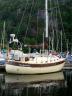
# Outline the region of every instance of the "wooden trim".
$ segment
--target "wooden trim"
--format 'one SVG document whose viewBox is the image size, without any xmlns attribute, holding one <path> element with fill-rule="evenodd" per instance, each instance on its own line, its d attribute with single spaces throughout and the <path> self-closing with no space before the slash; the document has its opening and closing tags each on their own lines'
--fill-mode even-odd
<svg viewBox="0 0 72 96">
<path fill-rule="evenodd" d="M 22 63 L 18 62 L 10 61 L 6 64 L 8 64 L 16 66 L 27 67 L 47 67 L 59 65 L 63 63 L 65 63 L 64 59 L 63 61 L 58 62 L 54 63 L 41 64 L 34 64 Z"/>
</svg>

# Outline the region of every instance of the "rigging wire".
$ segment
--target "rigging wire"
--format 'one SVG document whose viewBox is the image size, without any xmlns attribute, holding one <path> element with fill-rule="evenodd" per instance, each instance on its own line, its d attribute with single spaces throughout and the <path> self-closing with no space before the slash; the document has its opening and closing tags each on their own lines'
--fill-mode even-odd
<svg viewBox="0 0 72 96">
<path fill-rule="evenodd" d="M 52 0 L 50 0 L 50 8 L 52 8 L 51 11 L 51 22 L 52 26 L 50 27 L 52 27 L 51 31 L 53 31 L 52 34 L 52 50 L 54 50 L 54 29 L 53 25 L 54 27 L 53 20 L 53 11 L 52 4 Z"/>
<path fill-rule="evenodd" d="M 39 3 L 37 2 L 36 6 L 37 4 L 37 32 L 36 41 L 36 45 L 38 43 L 37 41 L 38 37 L 37 39 L 38 35 L 38 21 L 39 17 L 38 19 L 39 13 Z"/>
<path fill-rule="evenodd" d="M 31 18 L 31 13 L 33 8 L 34 10 L 35 6 L 38 6 L 38 4 L 37 0 L 34 7 L 34 1 L 36 0 L 33 0 L 30 12 L 28 22 L 25 34 L 24 39 L 27 38 L 26 37 L 29 26 Z M 25 15 L 26 9 L 29 4 L 29 0 L 27 0 L 27 1 L 24 12 L 23 13 L 19 26 L 17 34 L 19 33 L 20 29 L 23 19 L 24 15 Z M 37 34 L 38 34 L 38 33 L 37 32 Z M 25 40 L 24 40 L 24 41 L 25 41 Z"/>
<path fill-rule="evenodd" d="M 34 3 L 34 0 L 33 0 L 30 12 L 29 17 L 29 18 L 26 31 L 24 39 L 25 39 L 27 34 L 28 29 L 30 22 L 31 18 L 31 14 Z M 26 40 L 24 40 L 24 41 L 25 41 Z"/>
<path fill-rule="evenodd" d="M 66 35 L 64 29 L 63 22 L 60 9 L 59 2 L 58 0 L 57 1 L 57 2 L 59 13 L 61 21 L 62 27 L 64 33 L 65 41 L 66 43 Z"/>
<path fill-rule="evenodd" d="M 25 1 L 27 1 L 24 12 L 23 13 L 21 20 L 19 25 L 17 35 L 20 31 L 20 28 L 24 17 L 26 10 L 26 9 L 28 5 L 28 0 Z"/>
<path fill-rule="evenodd" d="M 56 39 L 57 37 L 57 41 L 56 50 L 58 51 L 59 40 L 58 29 L 58 24 L 57 13 L 58 9 L 57 11 L 57 6 L 55 11 L 56 13 L 56 37 L 57 35 Z M 55 5 L 56 7 L 56 2 Z"/>
</svg>

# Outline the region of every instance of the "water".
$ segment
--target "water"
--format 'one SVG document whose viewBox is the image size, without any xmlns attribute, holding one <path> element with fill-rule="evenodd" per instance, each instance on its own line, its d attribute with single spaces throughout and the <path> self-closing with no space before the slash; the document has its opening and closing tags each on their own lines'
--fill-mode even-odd
<svg viewBox="0 0 72 96">
<path fill-rule="evenodd" d="M 61 72 L 53 73 L 49 74 L 35 75 L 17 75 L 9 74 L 1 72 L 0 75 L 0 96 L 72 96 L 72 90 L 71 92 L 72 88 L 72 71 L 65 71 Z"/>
</svg>

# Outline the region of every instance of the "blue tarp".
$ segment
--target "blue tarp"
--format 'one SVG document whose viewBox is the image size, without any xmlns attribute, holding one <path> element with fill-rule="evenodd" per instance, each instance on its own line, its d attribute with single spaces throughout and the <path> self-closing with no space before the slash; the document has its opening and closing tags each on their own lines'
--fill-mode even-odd
<svg viewBox="0 0 72 96">
<path fill-rule="evenodd" d="M 0 60 L 0 65 L 4 65 L 6 61 L 4 60 Z"/>
<path fill-rule="evenodd" d="M 66 56 L 66 59 L 68 63 L 72 63 L 72 58 L 71 54 L 70 54 Z"/>
</svg>

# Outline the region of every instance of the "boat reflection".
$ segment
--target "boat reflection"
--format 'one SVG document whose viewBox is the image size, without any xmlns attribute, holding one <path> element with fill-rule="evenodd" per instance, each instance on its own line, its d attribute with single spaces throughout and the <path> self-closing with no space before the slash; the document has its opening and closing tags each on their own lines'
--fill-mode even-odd
<svg viewBox="0 0 72 96">
<path fill-rule="evenodd" d="M 59 81 L 64 80 L 63 72 L 59 72 L 55 73 L 47 74 L 33 75 L 17 75 L 9 74 L 5 74 L 5 83 L 25 83 L 23 84 L 32 83 L 37 83 L 44 82 L 55 81 Z"/>
<path fill-rule="evenodd" d="M 63 72 L 59 72 L 55 73 L 48 74 L 36 75 L 16 75 L 4 73 L 3 75 L 3 72 L 0 76 L 0 82 L 1 82 L 0 86 L 0 90 L 1 94 L 5 94 L 0 96 L 56 96 L 58 94 L 60 95 L 61 93 L 61 96 L 64 96 L 62 95 L 64 92 L 64 87 L 65 89 L 64 83 L 64 79 Z M 63 89 L 63 91 L 60 90 Z"/>
</svg>

